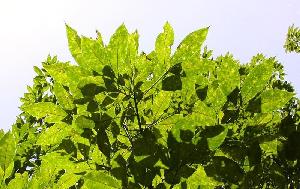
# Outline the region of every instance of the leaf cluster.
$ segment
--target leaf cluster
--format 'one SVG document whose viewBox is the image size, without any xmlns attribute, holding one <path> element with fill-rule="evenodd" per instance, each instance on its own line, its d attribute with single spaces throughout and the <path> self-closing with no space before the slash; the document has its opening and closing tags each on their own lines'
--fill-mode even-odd
<svg viewBox="0 0 300 189">
<path fill-rule="evenodd" d="M 286 38 L 285 44 L 284 47 L 286 50 L 286 52 L 293 52 L 300 53 L 300 29 L 298 28 L 293 25 L 288 28 L 288 32 Z"/>
<path fill-rule="evenodd" d="M 28 86 L 28 91 L 21 100 L 21 113 L 9 133 L 0 132 L 0 186 L 4 188 L 88 188 L 251 188 L 274 188 L 299 187 L 300 134 L 298 130 L 300 113 L 299 102 L 290 83 L 285 81 L 283 66 L 273 58 L 266 58 L 261 54 L 255 55 L 248 64 L 241 64 L 229 54 L 213 58 L 212 51 L 203 46 L 209 28 L 199 29 L 187 35 L 173 53 L 174 32 L 170 24 L 166 23 L 155 41 L 155 48 L 150 54 L 138 51 L 139 36 L 137 32 L 130 33 L 122 24 L 112 36 L 108 44 L 104 44 L 100 32 L 95 39 L 79 35 L 74 29 L 66 25 L 69 49 L 77 64 L 59 62 L 56 57 L 48 57 L 43 63 L 42 68 L 33 67 L 37 74 L 32 87 Z"/>
</svg>

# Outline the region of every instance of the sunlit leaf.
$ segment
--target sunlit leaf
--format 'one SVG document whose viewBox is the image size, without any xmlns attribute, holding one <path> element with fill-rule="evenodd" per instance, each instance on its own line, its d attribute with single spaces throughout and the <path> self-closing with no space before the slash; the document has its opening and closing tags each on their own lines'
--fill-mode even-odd
<svg viewBox="0 0 300 189">
<path fill-rule="evenodd" d="M 272 90 L 267 90 L 261 93 L 261 111 L 264 112 L 269 112 L 277 110 L 283 107 L 294 95 L 294 93 L 289 92 L 277 89 L 270 89 Z"/>
<path fill-rule="evenodd" d="M 247 76 L 242 84 L 241 89 L 242 97 L 244 105 L 245 104 L 256 95 L 263 90 L 270 78 L 273 72 L 273 62 L 268 59 L 269 60 L 266 60 L 262 63 L 254 67 L 252 71 Z"/>
<path fill-rule="evenodd" d="M 38 103 L 37 103 L 21 107 L 23 111 L 39 119 L 44 118 L 45 118 L 45 121 L 51 123 L 55 123 L 60 121 L 64 119 L 66 116 L 67 115 L 65 111 L 58 106 L 50 102 L 40 102 Z"/>
</svg>

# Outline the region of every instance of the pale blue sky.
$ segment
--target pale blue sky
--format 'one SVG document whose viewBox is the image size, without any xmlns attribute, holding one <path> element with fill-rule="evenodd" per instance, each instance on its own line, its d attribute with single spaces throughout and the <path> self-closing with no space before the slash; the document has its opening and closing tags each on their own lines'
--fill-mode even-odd
<svg viewBox="0 0 300 189">
<path fill-rule="evenodd" d="M 252 56 L 260 52 L 268 56 L 275 56 L 284 64 L 287 75 L 287 79 L 293 83 L 299 96 L 300 92 L 300 54 L 285 54 L 283 46 L 288 25 L 294 24 L 300 26 L 300 0 L 170 0 L 25 0 L 0 0 L 0 62 L 1 66 L 0 73 L 0 128 L 9 129 L 19 112 L 18 108 L 20 104 L 19 99 L 26 90 L 26 85 L 31 85 L 34 74 L 33 69 L 34 65 L 40 66 L 48 54 L 55 55 L 62 61 L 72 60 L 68 50 L 64 26 L 65 22 L 77 29 L 79 33 L 88 36 L 95 36 L 96 28 L 103 34 L 104 40 L 108 41 L 109 37 L 123 21 L 131 32 L 138 28 L 140 35 L 140 50 L 149 52 L 153 49 L 155 38 L 162 29 L 164 23 L 169 20 L 175 31 L 175 48 L 184 36 L 196 29 L 203 27 L 210 26 L 210 30 L 206 43 L 210 49 L 214 49 L 214 56 L 230 52 L 243 63 L 248 62 Z"/>
</svg>

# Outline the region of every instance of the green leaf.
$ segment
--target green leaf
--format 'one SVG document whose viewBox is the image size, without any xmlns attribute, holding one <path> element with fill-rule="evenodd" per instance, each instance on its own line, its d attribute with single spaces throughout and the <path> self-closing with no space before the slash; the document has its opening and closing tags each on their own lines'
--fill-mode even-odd
<svg viewBox="0 0 300 189">
<path fill-rule="evenodd" d="M 227 100 L 227 96 L 226 95 L 223 91 L 221 87 L 221 81 L 219 80 L 214 80 L 209 86 L 207 92 L 207 98 L 205 99 L 205 103 L 209 105 L 217 112 L 221 110 L 221 109 L 224 105 Z"/>
<path fill-rule="evenodd" d="M 261 143 L 260 144 L 260 148 L 267 154 L 277 155 L 277 147 L 279 143 L 280 145 L 280 142 L 276 139 L 274 140 Z"/>
<path fill-rule="evenodd" d="M 43 132 L 42 132 L 37 141 L 37 144 L 43 146 L 48 146 L 55 145 L 61 143 L 63 139 L 71 134 L 71 126 L 63 122 L 59 122 L 48 128 Z"/>
<path fill-rule="evenodd" d="M 83 188 L 93 189 L 104 188 L 110 189 L 117 188 L 122 188 L 121 185 L 121 184 L 117 179 L 105 172 L 101 171 L 93 171 L 84 176 L 84 183 Z"/>
<path fill-rule="evenodd" d="M 174 33 L 173 29 L 169 23 L 167 21 L 164 26 L 164 30 L 163 33 L 160 33 L 157 38 L 155 44 L 155 51 L 158 61 L 159 64 L 165 64 L 169 65 L 171 50 L 171 46 L 173 45 L 174 39 Z"/>
<path fill-rule="evenodd" d="M 75 123 L 77 126 L 77 127 L 82 129 L 86 128 L 93 129 L 95 126 L 95 124 L 93 120 L 89 119 L 84 116 L 81 115 L 77 117 Z"/>
<path fill-rule="evenodd" d="M 172 126 L 172 131 L 171 129 L 173 135 L 178 142 L 187 141 L 192 139 L 191 136 L 185 136 L 185 133 L 187 133 L 187 135 L 192 134 L 195 132 L 196 126 L 198 126 L 198 124 L 193 118 L 192 120 L 190 116 L 185 116 L 187 117 L 182 117 L 177 120 L 174 126 L 173 128 Z"/>
<path fill-rule="evenodd" d="M 27 186 L 28 182 L 28 173 L 26 172 L 22 174 L 18 173 L 15 174 L 15 178 L 8 183 L 7 189 L 23 189 L 29 187 Z"/>
<path fill-rule="evenodd" d="M 8 170 L 9 166 L 14 160 L 16 150 L 16 146 L 14 138 L 11 132 L 7 132 L 0 140 L 0 166 L 6 175 L 6 171 Z"/>
<path fill-rule="evenodd" d="M 283 107 L 294 95 L 294 93 L 288 92 L 283 90 L 275 89 L 271 89 L 269 90 L 263 91 L 261 95 L 261 111 L 265 113 L 267 112 L 271 112 L 279 109 Z"/>
<path fill-rule="evenodd" d="M 106 63 L 105 62 L 107 61 L 107 57 L 106 52 L 103 46 L 97 41 L 90 38 L 84 37 L 83 36 L 81 40 L 82 56 L 80 57 L 80 61 L 81 63 L 84 68 L 98 72 L 100 74 L 102 74 L 102 70 Z"/>
<path fill-rule="evenodd" d="M 215 69 L 217 69 L 217 73 L 216 73 L 219 86 L 219 87 L 222 91 L 222 93 L 227 97 L 237 86 L 239 89 L 240 85 L 240 77 L 239 70 L 240 66 L 238 62 L 238 61 L 233 59 L 232 55 L 227 54 L 226 56 L 222 57 L 222 56 L 217 59 L 217 60 L 220 65 L 220 66 Z"/>
<path fill-rule="evenodd" d="M 1 139 L 5 134 L 4 130 L 2 129 L 0 129 L 0 141 Z"/>
<path fill-rule="evenodd" d="M 81 56 L 81 40 L 76 31 L 72 28 L 66 24 L 66 29 L 68 41 L 69 49 L 71 53 L 74 58 L 79 64 L 80 66 L 81 58 L 80 60 Z"/>
<path fill-rule="evenodd" d="M 111 38 L 110 41 L 108 45 L 108 51 L 112 68 L 116 74 L 121 74 L 125 73 L 130 74 L 131 70 L 131 65 L 129 61 L 128 60 L 129 52 L 128 48 L 129 42 L 128 37 L 129 39 L 129 34 L 127 29 L 123 23 L 116 31 Z"/>
<path fill-rule="evenodd" d="M 55 83 L 53 87 L 53 91 L 58 101 L 58 102 L 63 109 L 67 110 L 71 110 L 76 106 L 73 103 L 73 98 L 70 94 L 63 86 L 64 85 L 58 84 L 60 83 Z"/>
<path fill-rule="evenodd" d="M 42 71 L 36 66 L 34 66 L 34 70 L 39 76 L 43 76 L 44 75 Z"/>
<path fill-rule="evenodd" d="M 195 60 L 196 59 L 200 58 L 200 49 L 202 45 L 206 38 L 208 32 L 208 28 L 205 28 L 194 31 L 187 36 L 184 39 L 177 48 L 177 49 L 172 57 L 172 61 L 174 65 L 175 64 L 182 62 L 190 62 Z"/>
<path fill-rule="evenodd" d="M 253 68 L 249 74 L 247 76 L 242 84 L 241 88 L 241 92 L 244 105 L 245 103 L 246 105 L 248 101 L 257 95 L 257 93 L 261 92 L 264 88 L 270 79 L 271 76 L 273 72 L 273 62 L 269 59 L 268 59 Z"/>
<path fill-rule="evenodd" d="M 225 139 L 227 135 L 228 131 L 228 129 L 223 127 L 223 130 L 215 135 L 211 137 L 208 137 L 207 140 L 209 149 L 213 151 L 217 149 L 220 145 L 221 146 Z M 211 128 L 210 126 L 209 128 Z"/>
<path fill-rule="evenodd" d="M 197 101 L 194 106 L 192 115 L 192 119 L 193 119 L 199 124 L 197 125 L 205 126 L 209 126 L 216 125 L 218 120 L 217 117 L 216 113 L 213 108 L 208 107 L 205 103 L 201 101 Z"/>
<path fill-rule="evenodd" d="M 71 65 L 68 63 L 57 63 L 53 65 L 44 66 L 44 67 L 51 77 L 55 79 L 54 80 L 62 85 L 71 87 L 73 86 L 71 85 L 76 86 L 78 82 L 82 77 L 86 77 L 90 75 L 90 72 L 89 72 L 81 67 L 82 66 L 75 66 Z"/>
<path fill-rule="evenodd" d="M 55 184 L 54 188 L 59 189 L 68 189 L 74 185 L 76 185 L 76 184 L 81 177 L 81 175 L 77 175 L 72 173 L 66 173 L 62 175 L 59 179 L 57 183 L 58 184 Z"/>
<path fill-rule="evenodd" d="M 14 170 L 14 161 L 12 161 L 9 165 L 4 172 L 4 177 L 3 178 L 4 180 L 8 178 L 13 174 Z"/>
<path fill-rule="evenodd" d="M 54 104 L 50 102 L 41 102 L 33 104 L 20 107 L 23 111 L 37 118 L 38 119 L 44 118 L 45 116 L 45 122 L 52 123 L 56 123 L 62 120 L 66 117 L 67 113 L 61 108 L 57 105 Z"/>
<path fill-rule="evenodd" d="M 222 183 L 217 181 L 211 177 L 208 177 L 204 169 L 201 165 L 198 165 L 198 167 L 196 171 L 186 180 L 187 186 L 187 188 L 191 189 L 196 188 L 213 189 L 217 186 L 221 185 Z"/>
</svg>

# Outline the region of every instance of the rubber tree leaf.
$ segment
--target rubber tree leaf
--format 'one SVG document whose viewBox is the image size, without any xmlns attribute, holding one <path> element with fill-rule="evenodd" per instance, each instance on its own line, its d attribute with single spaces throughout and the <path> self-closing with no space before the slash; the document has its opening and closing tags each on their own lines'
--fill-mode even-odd
<svg viewBox="0 0 300 189">
<path fill-rule="evenodd" d="M 208 32 L 208 28 L 204 28 L 195 31 L 186 36 L 177 48 L 177 49 L 172 57 L 172 61 L 174 64 L 182 62 L 190 62 L 196 59 L 200 58 L 200 49 L 202 45 L 206 38 Z"/>
<path fill-rule="evenodd" d="M 157 133 L 161 136 L 158 139 L 157 143 L 162 145 L 166 147 L 167 147 L 167 144 L 168 134 L 170 131 L 174 133 L 172 134 L 175 134 L 175 138 L 179 141 L 181 140 L 180 137 L 180 129 L 181 125 L 176 122 L 178 122 L 182 119 L 182 115 L 178 114 L 174 114 L 176 115 L 169 117 L 169 118 L 164 120 L 159 123 L 161 124 L 154 125 L 154 128 L 160 133 Z M 177 126 L 176 125 L 176 124 L 180 126 L 176 128 L 172 128 Z"/>
<path fill-rule="evenodd" d="M 48 146 L 55 145 L 61 143 L 63 139 L 71 134 L 71 130 L 72 130 L 71 126 L 63 122 L 59 122 L 48 128 L 43 132 L 42 132 L 37 141 L 37 144 L 43 146 Z"/>
<path fill-rule="evenodd" d="M 160 90 L 162 87 L 162 80 L 168 72 L 171 66 L 170 60 L 171 52 L 171 47 L 174 41 L 174 34 L 173 29 L 170 24 L 166 22 L 163 29 L 163 32 L 158 35 L 156 39 L 155 46 L 155 50 L 150 53 L 151 54 L 141 56 L 139 63 L 137 66 L 139 73 L 138 77 L 143 83 L 141 89 L 147 93 L 152 89 L 151 92 L 156 88 Z"/>
<path fill-rule="evenodd" d="M 4 171 L 4 175 L 6 175 L 9 167 L 11 163 L 13 163 L 15 155 L 16 149 L 16 144 L 13 136 L 11 132 L 7 132 L 0 140 L 0 166 L 3 171 Z"/>
<path fill-rule="evenodd" d="M 151 98 L 145 102 L 141 103 L 141 106 L 140 106 L 143 111 L 145 116 L 148 117 L 149 117 L 152 119 L 158 119 L 159 117 L 163 112 L 165 110 L 170 106 L 171 101 L 172 93 L 167 91 L 161 91 L 157 94 L 154 94 L 152 98 Z M 152 114 L 150 115 L 146 114 L 146 112 L 151 110 L 153 112 L 153 116 Z"/>
<path fill-rule="evenodd" d="M 4 172 L 4 177 L 3 178 L 4 180 L 10 177 L 14 170 L 14 161 L 12 161 L 8 166 Z"/>
<path fill-rule="evenodd" d="M 261 111 L 264 112 L 271 112 L 279 109 L 283 107 L 294 95 L 294 93 L 288 92 L 283 90 L 275 89 L 269 89 L 271 90 L 266 90 L 262 92 L 261 97 Z"/>
<path fill-rule="evenodd" d="M 91 189 L 104 188 L 110 189 L 117 188 L 122 188 L 121 185 L 121 184 L 117 179 L 105 172 L 101 171 L 95 171 L 88 173 L 84 178 L 84 183 L 83 188 Z"/>
<path fill-rule="evenodd" d="M 268 59 L 256 66 L 255 66 L 247 76 L 242 84 L 241 88 L 241 92 L 244 105 L 258 93 L 262 91 L 270 79 L 271 76 L 273 72 L 273 62 L 269 59 Z"/>
<path fill-rule="evenodd" d="M 56 105 L 51 102 L 40 102 L 34 104 L 28 105 L 21 107 L 22 110 L 27 113 L 37 118 L 38 119 L 44 118 L 45 116 L 45 121 L 49 123 L 56 123 L 62 120 L 66 117 L 67 113 L 61 108 L 57 105 Z"/>
</svg>

